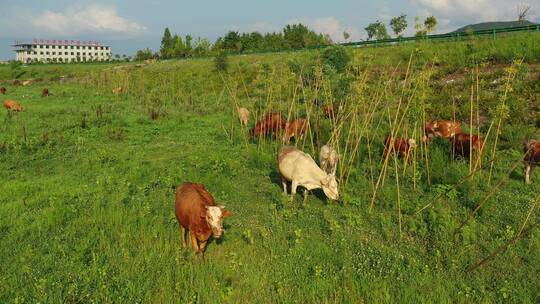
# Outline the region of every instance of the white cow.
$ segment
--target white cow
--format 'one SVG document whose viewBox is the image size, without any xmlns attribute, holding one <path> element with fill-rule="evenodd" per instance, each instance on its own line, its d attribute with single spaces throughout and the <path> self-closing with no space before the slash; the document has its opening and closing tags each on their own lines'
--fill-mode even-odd
<svg viewBox="0 0 540 304">
<path fill-rule="evenodd" d="M 243 107 L 242 107 L 238 109 L 238 114 L 240 122 L 241 125 L 246 126 L 248 125 L 250 114 L 249 110 Z"/>
<path fill-rule="evenodd" d="M 297 187 L 301 186 L 307 189 L 304 193 L 304 201 L 305 201 L 310 190 L 315 189 L 322 188 L 326 196 L 332 200 L 336 200 L 339 198 L 338 185 L 334 174 L 328 174 L 319 167 L 310 155 L 290 146 L 285 146 L 278 152 L 278 157 L 279 169 L 285 194 L 287 194 L 287 181 L 292 182 L 291 191 L 291 199 L 294 199 Z"/>
<path fill-rule="evenodd" d="M 337 163 L 339 159 L 339 155 L 335 149 L 327 145 L 323 145 L 320 150 L 319 157 L 320 165 L 321 169 L 330 174 L 330 173 L 335 175 L 337 167 Z"/>
</svg>

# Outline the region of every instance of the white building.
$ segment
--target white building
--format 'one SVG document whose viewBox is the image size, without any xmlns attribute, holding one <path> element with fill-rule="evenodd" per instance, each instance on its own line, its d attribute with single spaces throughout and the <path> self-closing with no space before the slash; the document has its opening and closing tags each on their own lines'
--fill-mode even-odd
<svg viewBox="0 0 540 304">
<path fill-rule="evenodd" d="M 32 43 L 16 42 L 13 46 L 16 53 L 16 60 L 27 63 L 36 62 L 76 62 L 103 61 L 112 59 L 112 51 L 110 46 L 102 45 L 97 41 L 63 40 L 54 40 L 34 39 Z"/>
</svg>

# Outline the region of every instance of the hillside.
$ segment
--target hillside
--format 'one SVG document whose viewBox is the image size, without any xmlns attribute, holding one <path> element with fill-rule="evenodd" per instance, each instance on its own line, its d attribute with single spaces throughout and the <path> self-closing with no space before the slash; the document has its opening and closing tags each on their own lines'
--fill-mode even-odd
<svg viewBox="0 0 540 304">
<path fill-rule="evenodd" d="M 540 190 L 540 169 L 534 172 L 531 185 L 524 184 L 523 141 L 540 137 L 540 34 L 517 34 L 495 40 L 472 39 L 460 42 L 419 43 L 375 48 L 332 48 L 328 50 L 228 57 L 228 71 L 218 71 L 212 58 L 162 61 L 118 66 L 106 64 L 34 65 L 14 69 L 0 66 L 0 83 L 8 92 L 0 97 L 20 101 L 26 112 L 0 114 L 0 303 L 474 303 L 540 303 L 540 238 L 538 202 Z M 275 157 L 283 142 L 274 138 L 249 138 L 248 129 L 239 124 L 235 109 L 241 105 L 251 111 L 250 128 L 267 112 L 280 112 L 286 117 L 308 119 L 310 126 L 304 137 L 291 142 L 318 161 L 319 147 L 330 142 L 341 154 L 338 166 L 339 200 L 329 201 L 322 190 L 312 190 L 304 203 L 302 187 L 294 199 L 284 195 Z M 235 214 L 224 221 L 225 237 L 208 245 L 205 261 L 195 256 L 191 248 L 182 248 L 179 228 L 174 213 L 175 187 L 186 181 L 203 183 L 219 203 Z M 479 134 L 486 142 L 482 153 L 456 157 L 449 140 L 440 138 L 422 142 L 423 122 L 435 119 L 457 119 L 466 133 Z M 417 146 L 406 159 L 383 155 L 385 138 L 394 129 L 399 137 L 416 139 Z M 27 86 L 12 85 L 16 77 L 35 81 Z M 325 116 L 324 105 L 335 108 L 335 117 Z M 47 86 L 52 96 L 41 98 L 41 90 Z"/>
<path fill-rule="evenodd" d="M 450 33 L 466 32 L 471 30 L 474 31 L 497 30 L 500 29 L 527 26 L 532 26 L 537 24 L 526 20 L 522 21 L 507 21 L 491 22 L 487 22 L 475 24 L 471 24 L 460 28 Z"/>
</svg>

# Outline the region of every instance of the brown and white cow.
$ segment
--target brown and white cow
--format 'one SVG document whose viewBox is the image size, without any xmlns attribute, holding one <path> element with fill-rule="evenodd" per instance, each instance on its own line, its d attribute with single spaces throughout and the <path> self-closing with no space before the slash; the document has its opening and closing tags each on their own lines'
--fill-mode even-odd
<svg viewBox="0 0 540 304">
<path fill-rule="evenodd" d="M 238 109 L 238 115 L 240 123 L 243 126 L 247 126 L 249 121 L 250 114 L 249 110 L 243 107 L 242 107 Z"/>
<path fill-rule="evenodd" d="M 288 146 L 283 146 L 278 153 L 278 162 L 279 170 L 285 195 L 287 194 L 287 183 L 289 180 L 292 184 L 291 189 L 291 199 L 294 199 L 297 187 L 301 186 L 308 190 L 304 192 L 304 201 L 307 199 L 308 191 L 315 189 L 321 188 L 329 199 L 336 200 L 339 198 L 338 185 L 334 174 L 329 174 L 324 171 L 318 166 L 310 155 L 303 152 L 294 147 Z"/>
<path fill-rule="evenodd" d="M 8 99 L 3 102 L 3 104 L 4 108 L 9 111 L 20 112 L 24 111 L 24 109 L 20 104 L 13 100 Z"/>
<path fill-rule="evenodd" d="M 45 97 L 49 96 L 49 92 L 48 88 L 44 88 L 42 91 L 42 92 L 41 96 L 44 97 Z"/>
<path fill-rule="evenodd" d="M 464 133 L 456 133 L 451 139 L 454 156 L 459 156 L 468 158 L 471 154 L 475 154 L 480 155 L 483 149 L 484 143 L 483 139 L 476 135 L 472 135 Z"/>
<path fill-rule="evenodd" d="M 182 246 L 186 247 L 185 233 L 186 235 L 186 229 L 189 230 L 190 239 L 196 255 L 201 251 L 204 259 L 205 250 L 208 242 L 212 236 L 217 239 L 223 235 L 223 219 L 232 215 L 232 212 L 225 210 L 223 206 L 217 206 L 212 195 L 207 191 L 204 185 L 194 183 L 186 182 L 176 188 L 176 198 L 175 211 L 176 217 L 181 228 Z"/>
<path fill-rule="evenodd" d="M 531 175 L 535 166 L 540 166 L 540 140 L 531 140 L 524 144 L 524 151 L 525 175 L 525 181 L 527 184 L 531 184 Z"/>
<path fill-rule="evenodd" d="M 410 153 L 411 150 L 417 147 L 415 139 L 410 139 L 406 140 L 400 137 L 393 137 L 389 135 L 385 138 L 385 143 L 383 157 L 386 158 L 388 153 L 391 151 L 395 152 L 397 156 L 405 159 L 409 159 Z"/>
<path fill-rule="evenodd" d="M 435 121 L 426 122 L 424 126 L 424 141 L 430 139 L 434 137 L 451 138 L 456 134 L 461 133 L 461 124 L 459 121 L 441 120 L 433 120 Z"/>
<path fill-rule="evenodd" d="M 5 95 L 7 91 L 5 87 L 0 87 L 0 94 L 1 94 Z"/>
<path fill-rule="evenodd" d="M 319 154 L 319 163 L 322 170 L 329 174 L 333 174 L 335 175 L 337 167 L 337 163 L 339 159 L 339 155 L 335 149 L 328 145 L 325 145 L 321 147 Z"/>
<path fill-rule="evenodd" d="M 307 120 L 302 118 L 299 118 L 286 123 L 284 139 L 286 144 L 288 144 L 293 137 L 294 137 L 296 141 L 300 141 L 307 130 L 308 126 Z"/>
<path fill-rule="evenodd" d="M 285 121 L 281 113 L 277 112 L 272 112 L 265 115 L 261 120 L 257 122 L 254 128 L 250 130 L 250 137 L 258 137 L 263 136 L 272 135 L 276 136 L 281 133 L 281 132 L 285 126 Z"/>
</svg>

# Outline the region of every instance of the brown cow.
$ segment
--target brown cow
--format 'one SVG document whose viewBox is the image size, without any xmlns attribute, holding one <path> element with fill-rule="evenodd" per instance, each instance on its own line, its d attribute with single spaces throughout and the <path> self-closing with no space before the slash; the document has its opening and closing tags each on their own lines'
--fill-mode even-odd
<svg viewBox="0 0 540 304">
<path fill-rule="evenodd" d="M 331 104 L 327 104 L 326 106 L 325 104 L 323 111 L 326 117 L 329 118 L 333 118 L 335 117 L 335 113 L 334 106 Z"/>
<path fill-rule="evenodd" d="M 2 95 L 6 94 L 7 91 L 5 87 L 0 87 L 0 94 L 4 94 Z"/>
<path fill-rule="evenodd" d="M 24 109 L 20 104 L 13 100 L 8 99 L 4 101 L 3 105 L 5 109 L 9 111 L 20 112 L 24 111 Z"/>
<path fill-rule="evenodd" d="M 459 121 L 441 120 L 436 120 L 434 121 L 426 122 L 424 126 L 424 136 L 423 140 L 432 139 L 430 138 L 436 137 L 451 138 L 456 134 L 461 133 L 461 124 Z"/>
<path fill-rule="evenodd" d="M 49 96 L 49 92 L 48 88 L 44 88 L 42 91 L 42 95 L 40 96 L 45 97 Z"/>
<path fill-rule="evenodd" d="M 273 112 L 265 115 L 262 120 L 258 121 L 253 129 L 250 130 L 250 136 L 255 137 L 266 136 L 271 134 L 275 136 L 280 133 L 283 129 L 285 125 L 285 121 L 281 113 L 277 112 Z"/>
<path fill-rule="evenodd" d="M 481 153 L 483 149 L 484 143 L 482 138 L 477 135 L 473 135 L 462 133 L 457 133 L 450 139 L 452 143 L 452 148 L 455 156 L 469 157 L 471 153 Z M 470 150 L 472 146 L 472 151 Z"/>
<path fill-rule="evenodd" d="M 120 86 L 121 87 L 117 87 L 112 89 L 112 93 L 116 95 L 120 95 L 120 94 L 124 93 L 124 88 Z"/>
<path fill-rule="evenodd" d="M 410 151 L 417 147 L 415 139 L 410 139 L 406 140 L 400 137 L 393 137 L 389 135 L 385 138 L 385 143 L 383 157 L 386 158 L 388 153 L 392 150 L 396 153 L 397 156 L 405 159 L 409 159 Z"/>
<path fill-rule="evenodd" d="M 238 109 L 238 114 L 241 126 L 247 126 L 249 121 L 250 113 L 246 108 L 243 107 Z"/>
<path fill-rule="evenodd" d="M 223 206 L 216 206 L 214 199 L 210 193 L 205 189 L 204 185 L 194 183 L 186 182 L 176 188 L 176 198 L 175 211 L 176 217 L 181 228 L 182 246 L 186 246 L 185 234 L 187 229 L 189 230 L 190 240 L 196 254 L 202 252 L 203 259 L 204 257 L 206 246 L 211 236 L 217 239 L 221 237 L 223 233 L 223 218 L 231 216 L 232 212 L 225 210 Z"/>
<path fill-rule="evenodd" d="M 295 120 L 294 120 L 286 124 L 284 138 L 286 143 L 289 143 L 292 138 L 294 137 L 296 141 L 302 140 L 301 139 L 307 130 L 308 124 L 306 119 L 300 118 Z"/>
<path fill-rule="evenodd" d="M 540 165 L 540 140 L 531 140 L 524 144 L 524 149 L 525 157 L 524 155 L 525 171 L 525 181 L 528 185 L 531 183 L 530 179 L 530 175 L 532 174 L 534 167 Z"/>
</svg>

